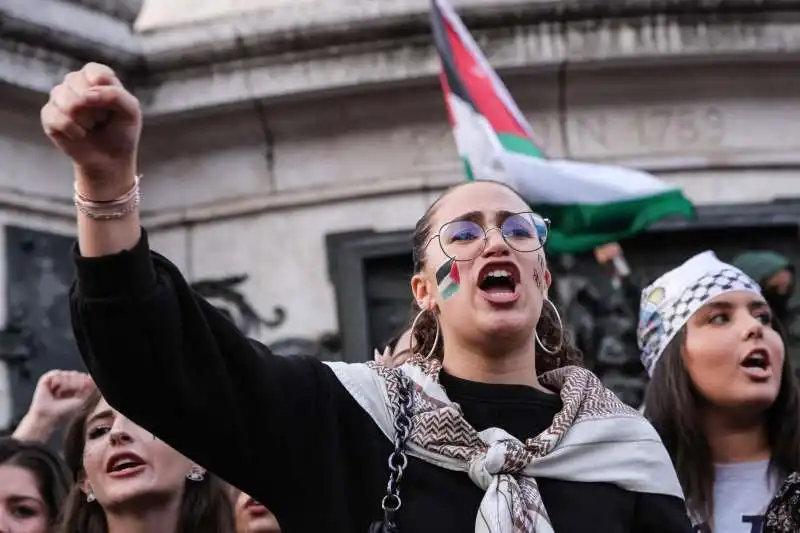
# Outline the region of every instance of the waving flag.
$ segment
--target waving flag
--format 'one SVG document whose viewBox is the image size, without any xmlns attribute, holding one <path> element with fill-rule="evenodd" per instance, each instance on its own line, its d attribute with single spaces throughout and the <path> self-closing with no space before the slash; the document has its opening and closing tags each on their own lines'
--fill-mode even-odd
<svg viewBox="0 0 800 533">
<path fill-rule="evenodd" d="M 533 131 L 499 77 L 490 66 L 461 20 L 446 0 L 432 0 L 431 24 L 442 67 L 441 82 L 457 146 L 468 180 L 492 180 L 506 183 L 516 189 L 537 212 L 553 221 L 547 249 L 556 253 L 585 251 L 641 232 L 654 223 L 667 217 L 678 216 L 688 219 L 695 216 L 694 207 L 678 188 L 669 185 L 647 173 L 617 166 L 548 159 L 539 145 L 535 144 Z"/>
</svg>

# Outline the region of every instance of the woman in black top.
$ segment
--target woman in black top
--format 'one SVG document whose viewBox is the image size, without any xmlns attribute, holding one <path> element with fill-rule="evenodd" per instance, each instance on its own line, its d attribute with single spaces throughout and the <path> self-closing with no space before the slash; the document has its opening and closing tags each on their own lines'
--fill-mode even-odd
<svg viewBox="0 0 800 533">
<path fill-rule="evenodd" d="M 414 247 L 417 269 L 410 285 L 419 310 L 414 324 L 414 357 L 394 371 L 374 362 L 355 365 L 273 356 L 265 346 L 243 336 L 233 324 L 191 291 L 175 265 L 149 250 L 146 234 L 139 227 L 135 154 L 142 122 L 138 104 L 106 67 L 92 63 L 57 87 L 42 114 L 45 131 L 75 162 L 79 222 L 78 279 L 71 298 L 75 334 L 87 366 L 109 402 L 144 427 L 266 505 L 275 513 L 285 533 L 312 531 L 358 532 L 383 519 L 385 529 L 410 532 L 583 533 L 587 531 L 669 533 L 690 531 L 681 491 L 669 458 L 653 429 L 638 413 L 622 404 L 589 371 L 565 364 L 575 358 L 564 340 L 556 309 L 547 299 L 550 278 L 542 248 L 549 227 L 512 189 L 487 181 L 452 188 L 429 209 L 415 230 Z"/>
</svg>

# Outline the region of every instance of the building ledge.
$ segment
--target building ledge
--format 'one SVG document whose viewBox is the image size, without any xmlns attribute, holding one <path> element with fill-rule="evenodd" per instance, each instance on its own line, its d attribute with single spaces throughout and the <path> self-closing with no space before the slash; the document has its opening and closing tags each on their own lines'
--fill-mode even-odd
<svg viewBox="0 0 800 533">
<path fill-rule="evenodd" d="M 319 3 L 295 2 L 269 10 L 263 17 L 248 14 L 207 22 L 139 33 L 132 31 L 129 15 L 138 0 L 126 0 L 122 14 L 113 12 L 111 0 L 5 0 L 0 8 L 0 85 L 43 96 L 68 73 L 89 60 L 110 64 L 142 100 L 145 113 L 152 119 L 167 119 L 224 108 L 347 92 L 368 91 L 380 86 L 431 83 L 439 72 L 438 60 L 429 35 L 428 18 L 429 0 L 400 0 L 360 5 L 340 0 Z M 463 0 L 454 4 L 498 71 L 550 71 L 561 68 L 579 69 L 607 65 L 630 65 L 708 61 L 766 60 L 786 62 L 800 50 L 800 0 L 732 0 L 725 2 L 698 0 L 630 0 L 612 3 L 605 0 Z"/>
<path fill-rule="evenodd" d="M 132 25 L 136 20 L 144 4 L 144 0 L 65 0 L 70 3 L 85 7 L 123 21 Z"/>
</svg>

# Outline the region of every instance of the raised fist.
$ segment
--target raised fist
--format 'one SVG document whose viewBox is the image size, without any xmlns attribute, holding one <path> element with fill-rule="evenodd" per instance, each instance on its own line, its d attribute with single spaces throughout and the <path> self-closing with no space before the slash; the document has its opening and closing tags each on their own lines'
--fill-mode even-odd
<svg viewBox="0 0 800 533">
<path fill-rule="evenodd" d="M 74 371 L 52 370 L 42 375 L 37 384 L 28 413 L 40 420 L 44 420 L 54 423 L 62 422 L 73 415 L 95 388 L 92 378 L 86 374 Z"/>
<path fill-rule="evenodd" d="M 68 74 L 63 82 L 51 91 L 49 100 L 41 112 L 42 124 L 45 132 L 58 148 L 71 158 L 80 174 L 93 182 L 113 180 L 132 180 L 136 169 L 136 159 L 142 121 L 138 100 L 124 88 L 110 67 L 90 62 L 79 71 Z M 113 188 L 114 183 L 99 188 Z M 91 185 L 101 186 L 100 182 Z"/>
<path fill-rule="evenodd" d="M 616 242 L 611 242 L 595 248 L 594 253 L 596 259 L 599 264 L 605 264 L 611 261 L 616 257 L 622 256 L 623 252 L 621 246 Z"/>
</svg>

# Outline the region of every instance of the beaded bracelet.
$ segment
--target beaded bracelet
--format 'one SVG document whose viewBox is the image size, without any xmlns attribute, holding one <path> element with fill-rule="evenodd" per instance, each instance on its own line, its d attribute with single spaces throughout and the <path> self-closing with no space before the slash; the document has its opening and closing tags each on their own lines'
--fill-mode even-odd
<svg viewBox="0 0 800 533">
<path fill-rule="evenodd" d="M 141 176 L 137 175 L 134 179 L 134 184 L 129 191 L 118 197 L 112 200 L 104 201 L 96 201 L 89 198 L 82 194 L 78 189 L 76 182 L 74 190 L 74 204 L 80 213 L 94 220 L 110 220 L 123 218 L 133 212 L 140 205 L 141 199 L 139 184 Z"/>
</svg>

